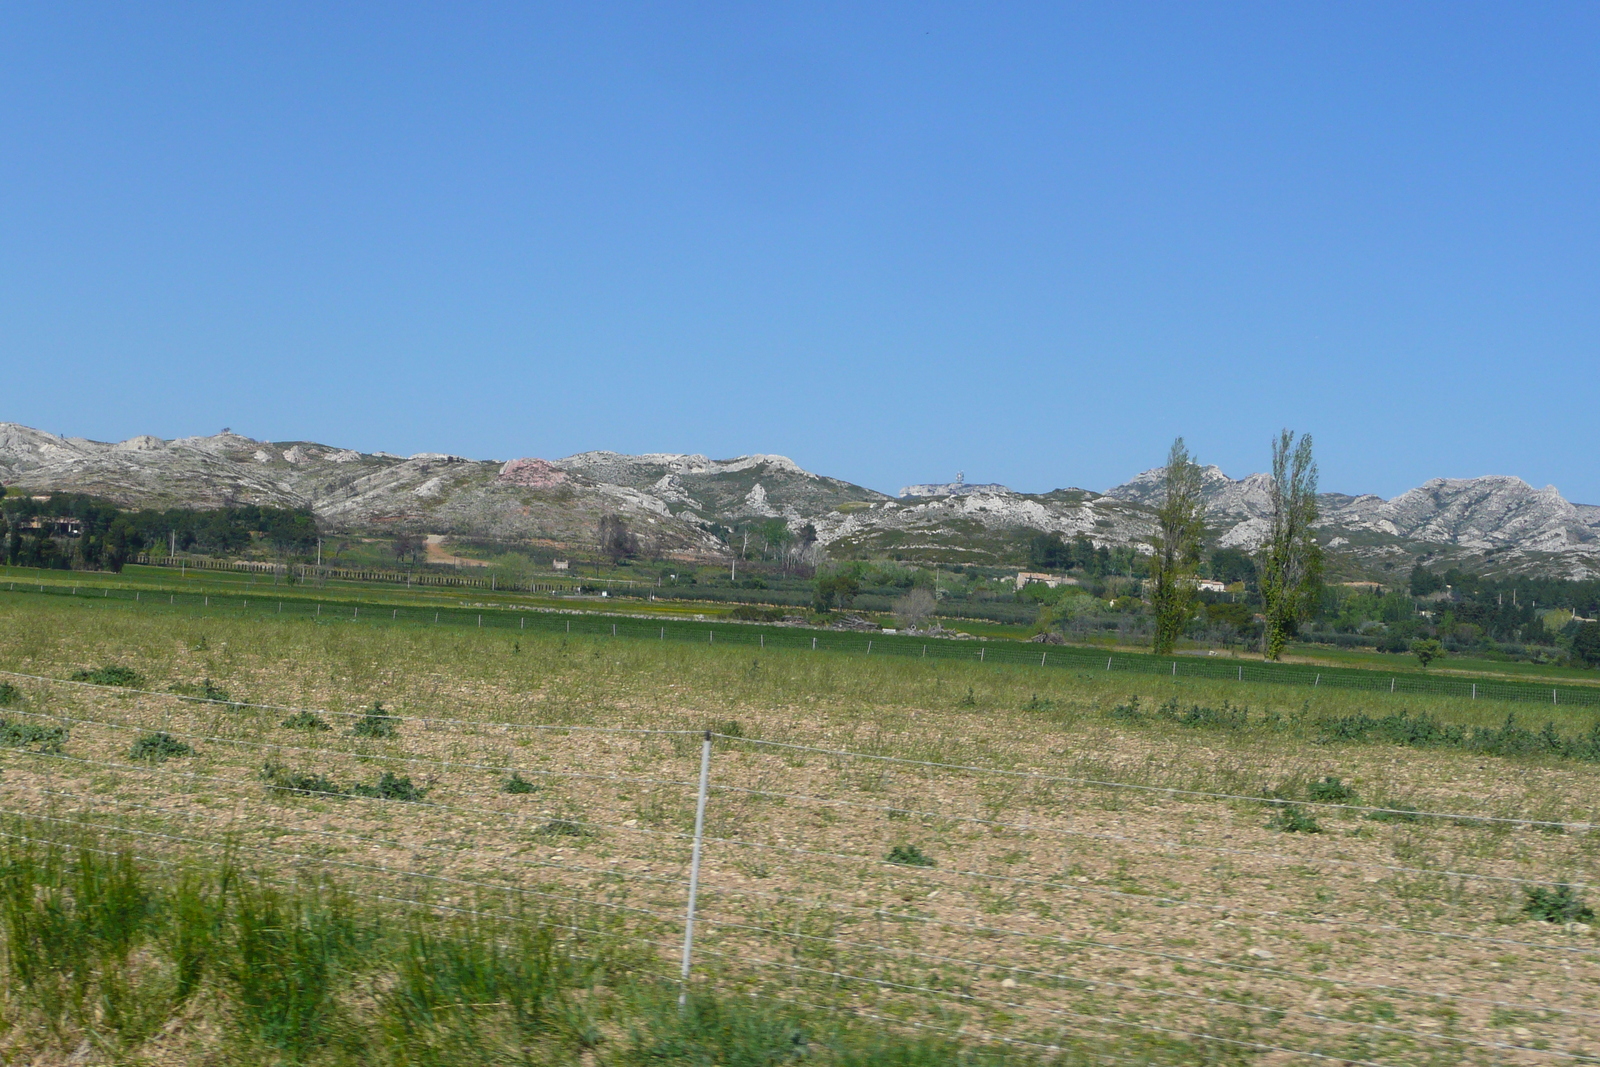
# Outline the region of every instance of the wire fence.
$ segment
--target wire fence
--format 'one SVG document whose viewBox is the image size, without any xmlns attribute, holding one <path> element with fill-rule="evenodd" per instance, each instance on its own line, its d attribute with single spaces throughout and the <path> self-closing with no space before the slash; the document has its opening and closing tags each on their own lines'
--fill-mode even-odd
<svg viewBox="0 0 1600 1067">
<path fill-rule="evenodd" d="M 373 898 L 458 913 L 493 914 L 493 898 L 610 913 L 661 959 L 658 977 L 968 1039 L 1055 1050 L 1118 1033 L 1137 1033 L 1289 1060 L 1375 1064 L 1490 1057 L 1494 1063 L 1594 1062 L 1588 1042 L 1600 1018 L 1589 996 L 1600 962 L 1588 925 L 1518 922 L 1526 899 L 1598 889 L 1590 821 L 1297 799 L 1293 805 L 1329 821 L 1321 834 L 1269 828 L 1287 799 L 922 759 L 706 731 L 604 727 L 392 713 L 392 735 L 375 739 L 330 726 L 292 734 L 285 715 L 340 720 L 326 709 L 201 699 L 7 672 L 24 693 L 0 725 L 6 835 L 46 839 L 48 826 L 99 834 L 154 862 L 182 864 L 228 850 L 273 871 L 327 870 L 358 881 Z M 387 793 L 347 787 L 378 770 L 428 776 Z M 158 730 L 171 743 L 164 758 L 135 759 L 139 740 Z M 276 762 L 300 769 L 299 779 L 263 773 Z"/>
<path fill-rule="evenodd" d="M 571 635 L 576 637 L 667 641 L 717 646 L 964 662 L 1090 674 L 1124 674 L 1400 695 L 1431 695 L 1466 701 L 1490 700 L 1560 707 L 1600 707 L 1600 684 L 1524 682 L 1492 678 L 1250 661 L 1207 655 L 1164 656 L 1072 646 L 911 635 L 888 631 L 816 630 L 808 627 L 659 619 L 548 610 L 492 603 L 434 607 L 275 595 L 271 589 L 255 594 L 191 593 L 8 580 L 0 589 L 12 593 L 134 602 L 151 607 L 196 609 L 243 618 L 268 617 L 309 619 L 326 623 L 397 623 L 476 628 L 504 632 Z"/>
</svg>

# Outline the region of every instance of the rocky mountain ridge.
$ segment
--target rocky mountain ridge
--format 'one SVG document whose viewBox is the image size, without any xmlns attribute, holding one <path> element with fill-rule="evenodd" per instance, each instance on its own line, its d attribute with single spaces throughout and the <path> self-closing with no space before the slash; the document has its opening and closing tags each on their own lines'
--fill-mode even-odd
<svg viewBox="0 0 1600 1067">
<path fill-rule="evenodd" d="M 867 553 L 938 562 L 1015 563 L 1026 557 L 1026 541 L 1040 530 L 1114 546 L 1143 546 L 1160 496 L 1160 470 L 1148 471 L 1102 494 L 1077 488 L 1030 495 L 995 485 L 950 484 L 908 487 L 933 493 L 895 497 L 807 471 L 783 456 L 754 455 L 719 461 L 701 455 L 586 452 L 560 459 L 477 460 L 446 453 L 367 453 L 310 442 L 265 442 L 232 433 L 168 440 L 143 435 L 116 444 L 66 437 L 0 422 L 0 482 L 23 490 L 87 492 L 132 507 L 267 505 L 311 508 L 328 528 L 380 535 L 403 530 L 500 541 L 587 545 L 603 513 L 623 515 L 651 553 L 717 558 L 729 551 L 719 534 L 753 520 L 781 519 L 797 530 L 809 524 L 835 558 Z M 1389 500 L 1373 495 L 1321 494 L 1318 530 L 1335 577 L 1393 579 L 1419 560 L 1503 573 L 1539 573 L 1579 578 L 1600 576 L 1600 507 L 1568 503 L 1554 487 L 1536 489 L 1515 477 L 1491 476 L 1467 479 L 1436 479 Z M 1208 466 L 1203 479 L 1214 545 L 1250 549 L 1259 544 L 1270 508 L 1266 475 L 1232 479 Z"/>
</svg>

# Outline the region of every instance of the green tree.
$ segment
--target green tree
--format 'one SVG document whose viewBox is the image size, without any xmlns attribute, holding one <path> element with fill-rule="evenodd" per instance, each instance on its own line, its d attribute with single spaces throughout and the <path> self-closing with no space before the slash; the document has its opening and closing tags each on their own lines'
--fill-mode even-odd
<svg viewBox="0 0 1600 1067">
<path fill-rule="evenodd" d="M 1432 662 L 1445 656 L 1445 651 L 1441 643 L 1434 639 L 1419 639 L 1412 641 L 1410 649 L 1424 669 Z"/>
<path fill-rule="evenodd" d="M 1321 551 L 1311 529 L 1317 517 L 1316 499 L 1318 471 L 1312 452 L 1312 439 L 1309 434 L 1297 436 L 1286 428 L 1273 443 L 1269 494 L 1271 502 L 1270 530 L 1260 552 L 1259 581 L 1265 616 L 1263 644 L 1266 659 L 1279 660 L 1288 639 L 1296 633 L 1300 622 L 1316 607 L 1321 583 Z"/>
<path fill-rule="evenodd" d="M 1163 479 L 1164 499 L 1157 513 L 1157 527 L 1151 542 L 1154 553 L 1149 563 L 1150 583 L 1149 598 L 1155 618 L 1154 652 L 1166 655 L 1173 650 L 1190 616 L 1195 595 L 1195 575 L 1204 533 L 1205 504 L 1202 495 L 1202 472 L 1179 437 L 1171 445 Z"/>
<path fill-rule="evenodd" d="M 1585 666 L 1600 667 L 1600 621 L 1590 621 L 1580 625 L 1573 636 L 1572 645 L 1573 657 Z"/>
</svg>

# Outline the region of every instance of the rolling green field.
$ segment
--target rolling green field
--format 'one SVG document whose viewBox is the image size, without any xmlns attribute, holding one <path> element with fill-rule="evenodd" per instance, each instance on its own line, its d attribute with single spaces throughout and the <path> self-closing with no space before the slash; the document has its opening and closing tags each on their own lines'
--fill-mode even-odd
<svg viewBox="0 0 1600 1067">
<path fill-rule="evenodd" d="M 760 642 L 777 628 L 712 627 L 713 641 L 609 634 L 630 619 L 527 613 L 564 627 L 473 626 L 470 604 L 452 626 L 405 613 L 277 611 L 5 590 L 0 596 L 0 783 L 4 783 L 5 1054 L 11 1062 L 290 1063 L 906 1063 L 955 1058 L 1074 1063 L 1535 1063 L 1589 1056 L 1600 985 L 1587 906 L 1600 896 L 1600 798 L 1587 749 L 1540 744 L 1544 729 L 1569 741 L 1594 728 L 1592 709 L 1166 674 L 1105 671 L 976 658 L 976 642 L 948 642 L 959 658 Z M 690 1005 L 678 1011 L 676 982 L 702 730 L 715 732 Z"/>
</svg>

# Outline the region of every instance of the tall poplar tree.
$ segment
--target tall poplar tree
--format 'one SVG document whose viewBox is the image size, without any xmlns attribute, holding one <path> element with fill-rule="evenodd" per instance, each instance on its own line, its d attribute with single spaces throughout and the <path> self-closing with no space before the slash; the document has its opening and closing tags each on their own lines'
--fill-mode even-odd
<svg viewBox="0 0 1600 1067">
<path fill-rule="evenodd" d="M 1287 640 L 1297 632 L 1299 623 L 1310 616 L 1320 590 L 1322 555 L 1312 530 L 1317 514 L 1318 469 L 1312 454 L 1312 438 L 1308 433 L 1299 437 L 1286 428 L 1273 444 L 1271 480 L 1269 490 L 1272 508 L 1269 534 L 1260 551 L 1260 589 L 1264 605 L 1263 647 L 1266 659 L 1279 660 Z"/>
<path fill-rule="evenodd" d="M 1201 469 L 1193 460 L 1180 436 L 1171 446 L 1163 478 L 1164 497 L 1157 514 L 1157 528 L 1151 542 L 1154 550 L 1150 565 L 1150 597 L 1155 616 L 1154 650 L 1158 655 L 1172 652 L 1189 618 L 1195 595 L 1195 574 L 1204 535 L 1205 506 L 1202 494 L 1203 482 Z"/>
</svg>

